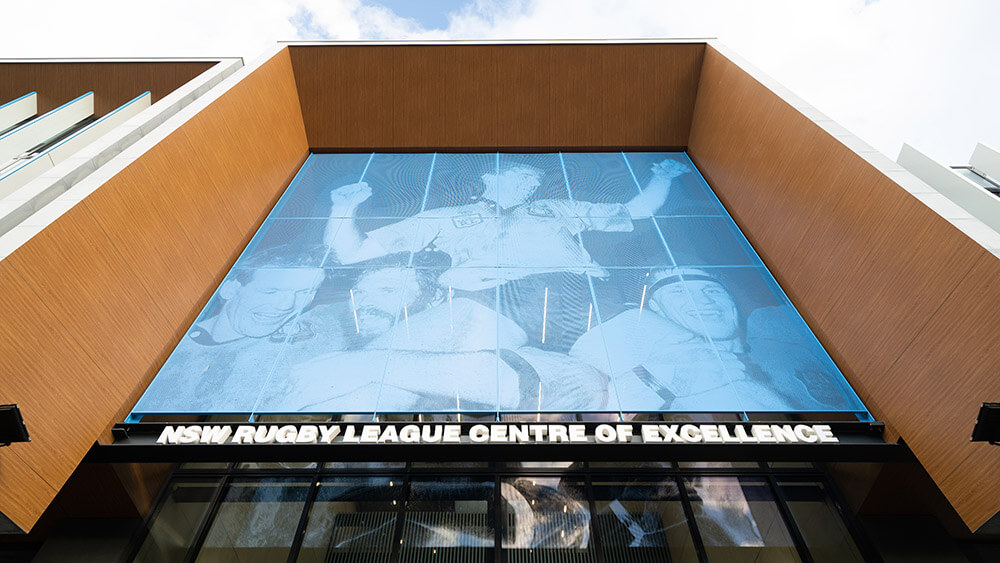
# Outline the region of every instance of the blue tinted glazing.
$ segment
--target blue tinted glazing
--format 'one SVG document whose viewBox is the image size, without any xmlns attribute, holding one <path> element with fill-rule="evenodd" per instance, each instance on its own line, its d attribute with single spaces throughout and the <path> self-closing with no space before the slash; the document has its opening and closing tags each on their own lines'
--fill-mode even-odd
<svg viewBox="0 0 1000 563">
<path fill-rule="evenodd" d="M 428 154 L 312 155 L 137 405 L 133 414 L 431 413 L 644 412 L 866 412 L 859 400 L 684 153 Z"/>
</svg>

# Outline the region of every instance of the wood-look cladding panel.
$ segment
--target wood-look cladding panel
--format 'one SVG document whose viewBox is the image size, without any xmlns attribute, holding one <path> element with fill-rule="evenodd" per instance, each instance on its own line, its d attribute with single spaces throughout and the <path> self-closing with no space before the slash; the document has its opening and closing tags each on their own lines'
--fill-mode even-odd
<svg viewBox="0 0 1000 563">
<path fill-rule="evenodd" d="M 988 285 L 1000 275 L 1000 261 L 715 50 L 709 47 L 705 55 L 689 144 L 692 158 L 876 418 L 884 421 L 904 439 L 965 521 L 973 528 L 1000 509 L 1000 484 L 971 465 L 972 456 L 993 456 L 985 462 L 996 469 L 998 456 L 985 453 L 966 442 L 979 403 L 1000 393 L 995 371 L 998 358 L 982 335 L 996 332 L 995 311 L 1000 310 L 1000 294 Z M 974 500 L 967 491 L 978 491 Z"/>
<path fill-rule="evenodd" d="M 393 78 L 392 47 L 364 47 L 347 46 L 340 48 L 289 47 L 289 51 L 293 65 L 303 120 L 310 146 L 333 147 L 375 147 L 392 145 Z"/>
<path fill-rule="evenodd" d="M 602 50 L 603 71 L 600 77 L 591 77 L 604 82 L 604 110 L 601 121 L 605 146 L 671 146 L 682 147 L 687 145 L 705 48 L 705 44 L 675 44 L 671 45 L 624 45 L 610 46 Z"/>
<path fill-rule="evenodd" d="M 154 304 L 153 296 L 161 297 L 143 285 L 135 270 L 84 205 L 77 205 L 61 217 L 52 227 L 45 229 L 11 254 L 5 261 L 19 273 L 60 322 L 115 385 L 114 394 L 121 395 L 130 392 L 133 386 L 123 374 L 145 373 L 149 366 L 143 349 L 148 342 L 162 342 L 170 337 L 172 331 Z M 135 218 L 123 216 L 118 219 L 130 229 Z M 148 265 L 149 257 L 140 257 Z"/>
<path fill-rule="evenodd" d="M 290 46 L 307 134 L 312 147 L 329 149 L 384 148 L 435 148 L 560 147 L 684 146 L 687 142 L 704 45 L 698 44 L 631 45 L 494 45 Z"/>
<path fill-rule="evenodd" d="M 1000 397 L 1000 378 L 996 375 L 1000 360 L 1000 350 L 991 339 L 982 336 L 1000 334 L 999 301 L 996 296 L 1000 287 L 1000 260 L 985 252 L 972 269 L 930 319 L 877 388 L 877 392 L 894 394 L 898 399 L 886 405 L 888 415 L 907 429 L 907 443 L 936 444 L 934 448 L 925 448 L 920 460 L 962 516 L 971 515 L 965 519 L 973 530 L 997 513 L 999 488 L 996 483 L 1000 470 L 1000 448 L 983 443 L 971 443 L 967 438 L 976 419 L 981 402 Z M 913 408 L 924 404 L 933 408 Z"/>
<path fill-rule="evenodd" d="M 496 88 L 496 53 L 486 46 L 472 46 L 459 50 L 444 50 L 426 46 L 393 52 L 392 107 L 392 132 L 393 144 L 399 146 L 432 146 L 437 142 L 449 146 L 489 146 L 494 144 L 497 136 L 497 102 L 502 94 Z"/>
<path fill-rule="evenodd" d="M 89 91 L 95 91 L 95 114 L 101 116 L 148 90 L 151 94 L 153 103 L 216 64 L 210 61 L 176 62 L 84 62 L 48 63 L 38 62 L 16 63 L 0 63 L 0 104 L 32 91 L 38 91 L 38 109 L 40 114 L 55 108 Z"/>
<path fill-rule="evenodd" d="M 53 497 L 61 484 L 58 477 L 70 474 L 93 440 L 92 436 L 104 417 L 110 416 L 116 407 L 113 403 L 115 388 L 96 363 L 65 328 L 61 321 L 10 264 L 0 261 L 0 319 L 0 361 L 2 365 L 0 381 L 0 402 L 19 404 L 32 440 L 0 449 L 0 511 L 26 531 Z M 54 378 L 60 379 L 61 385 L 45 384 Z"/>
<path fill-rule="evenodd" d="M 15 452 L 20 463 L 4 464 L 0 479 L 0 510 L 28 530 L 97 438 L 132 405 L 203 304 L 214 287 L 306 157 L 308 150 L 289 56 L 285 49 L 249 75 L 0 263 L 0 314 L 11 321 L 0 326 L 0 373 L 24 374 L 24 378 L 0 378 L 2 394 L 21 404 L 33 441 L 0 451 L 0 457 Z M 142 501 L 149 491 L 137 490 L 128 493 Z M 142 480 L 132 479 L 125 488 L 142 487 Z M 21 496 L 39 501 L 30 505 L 15 500 Z"/>
</svg>

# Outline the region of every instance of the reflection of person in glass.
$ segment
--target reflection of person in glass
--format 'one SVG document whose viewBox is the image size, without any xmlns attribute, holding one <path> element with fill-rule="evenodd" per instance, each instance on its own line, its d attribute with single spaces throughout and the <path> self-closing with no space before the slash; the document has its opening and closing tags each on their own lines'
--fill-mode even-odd
<svg viewBox="0 0 1000 563">
<path fill-rule="evenodd" d="M 631 232 L 633 220 L 651 216 L 666 200 L 672 180 L 690 170 L 686 165 L 669 159 L 652 166 L 653 176 L 644 190 L 626 203 L 595 203 L 565 199 L 529 200 L 541 182 L 542 171 L 529 165 L 515 165 L 481 176 L 484 188 L 479 199 L 466 205 L 428 210 L 398 222 L 364 233 L 359 230 L 354 220 L 359 205 L 373 195 L 366 181 L 340 187 L 331 192 L 331 217 L 324 238 L 341 264 L 351 264 L 397 252 L 433 248 L 449 254 L 453 267 L 441 276 L 440 285 L 471 291 L 497 286 L 511 278 L 498 279 L 477 268 L 512 266 L 527 268 L 550 268 L 557 264 L 561 270 L 603 277 L 608 273 L 595 263 L 575 237 L 584 230 Z M 539 273 L 535 270 L 520 274 Z"/>
<path fill-rule="evenodd" d="M 837 402 L 840 398 L 819 362 L 804 353 L 791 354 L 797 346 L 787 342 L 779 349 L 774 346 L 784 336 L 772 333 L 775 323 L 761 321 L 776 314 L 773 307 L 757 310 L 750 317 L 746 334 L 740 328 L 738 310 L 729 292 L 717 278 L 703 270 L 673 268 L 652 271 L 647 290 L 648 310 L 644 312 L 641 307 L 625 311 L 580 338 L 570 352 L 595 362 L 605 361 L 600 344 L 606 343 L 613 367 L 616 386 L 624 409 L 638 411 L 668 409 L 676 411 L 765 410 L 822 410 Z"/>
<path fill-rule="evenodd" d="M 411 411 L 416 409 L 428 412 L 447 410 L 492 410 L 498 407 L 522 410 L 566 410 L 602 408 L 607 400 L 606 374 L 575 358 L 526 346 L 527 336 L 513 321 L 468 298 L 457 297 L 437 286 L 432 296 L 427 271 L 397 266 L 385 266 L 365 271 L 352 288 L 359 337 L 357 349 L 329 353 L 294 367 L 288 386 L 310 392 L 295 409 L 317 411 L 334 404 L 344 404 L 348 397 L 380 397 L 380 411 Z"/>
<path fill-rule="evenodd" d="M 208 411 L 233 408 L 236 401 L 245 409 L 251 406 L 270 371 L 262 366 L 270 366 L 285 345 L 303 358 L 318 354 L 343 340 L 339 326 L 326 315 L 314 310 L 304 313 L 324 278 L 324 271 L 314 265 L 321 263 L 326 250 L 321 244 L 304 247 L 284 245 L 253 253 L 233 275 L 222 283 L 217 293 L 219 301 L 214 314 L 195 323 L 172 355 L 137 407 L 139 411 L 146 405 L 160 413 L 174 405 L 183 411 L 203 409 Z"/>
</svg>

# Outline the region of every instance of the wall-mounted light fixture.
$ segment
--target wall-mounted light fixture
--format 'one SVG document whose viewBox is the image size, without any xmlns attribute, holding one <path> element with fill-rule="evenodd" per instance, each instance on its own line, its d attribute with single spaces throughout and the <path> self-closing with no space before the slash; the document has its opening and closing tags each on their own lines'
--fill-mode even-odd
<svg viewBox="0 0 1000 563">
<path fill-rule="evenodd" d="M 977 421 L 972 434 L 971 441 L 985 441 L 996 446 L 1000 439 L 1000 403 L 983 403 L 978 414 Z"/>
<path fill-rule="evenodd" d="M 14 442 L 24 442 L 31 441 L 22 417 L 21 413 L 17 404 L 7 404 L 5 405 L 0 405 L 0 447 L 9 445 Z"/>
</svg>

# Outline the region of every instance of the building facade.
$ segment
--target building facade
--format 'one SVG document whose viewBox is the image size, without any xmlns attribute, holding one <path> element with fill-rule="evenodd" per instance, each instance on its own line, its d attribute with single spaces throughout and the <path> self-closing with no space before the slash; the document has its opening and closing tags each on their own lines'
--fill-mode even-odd
<svg viewBox="0 0 1000 563">
<path fill-rule="evenodd" d="M 981 404 L 1000 396 L 990 342 L 997 256 L 988 241 L 940 212 L 919 180 L 713 41 L 549 44 L 286 44 L 247 66 L 220 59 L 180 79 L 130 119 L 136 134 L 112 154 L 84 147 L 67 161 L 92 163 L 92 172 L 64 188 L 12 189 L 10 226 L 0 239 L 4 280 L 3 402 L 19 404 L 32 440 L 0 449 L 0 479 L 9 553 L 63 561 L 70 554 L 141 560 L 581 560 L 890 560 L 916 545 L 928 557 L 988 560 L 999 506 L 998 449 L 968 439 Z M 96 121 L 114 112 L 105 86 L 124 76 L 140 87 L 179 71 L 151 64 L 140 80 L 123 67 L 92 88 Z M 10 62 L 12 105 L 35 89 L 42 63 Z M 41 124 L 42 106 L 3 133 Z M 51 153 L 27 145 L 19 151 L 29 163 Z"/>
</svg>

